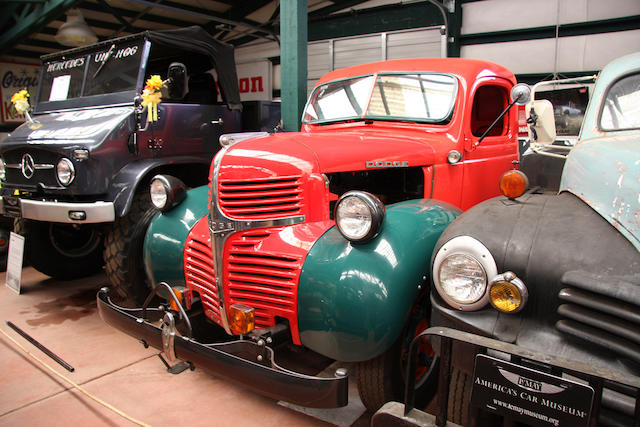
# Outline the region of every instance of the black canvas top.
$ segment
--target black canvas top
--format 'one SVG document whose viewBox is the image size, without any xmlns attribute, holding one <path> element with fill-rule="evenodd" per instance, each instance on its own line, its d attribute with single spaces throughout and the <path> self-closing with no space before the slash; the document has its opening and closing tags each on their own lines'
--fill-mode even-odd
<svg viewBox="0 0 640 427">
<path fill-rule="evenodd" d="M 192 51 L 206 55 L 211 58 L 212 64 L 212 68 L 216 69 L 219 87 L 230 109 L 240 109 L 241 106 L 235 62 L 233 46 L 216 40 L 202 28 L 198 26 L 189 27 L 171 30 L 157 31 L 147 31 L 147 37 L 154 45 L 165 44 L 171 46 L 177 47 L 186 51 Z"/>
<path fill-rule="evenodd" d="M 125 37 L 103 41 L 92 45 L 62 51 L 51 54 L 44 55 L 40 58 L 44 62 L 59 56 L 77 53 L 84 51 L 94 50 L 102 45 L 111 44 L 115 40 L 144 37 L 151 41 L 152 45 L 164 45 L 204 55 L 210 58 L 210 64 L 203 64 L 204 69 L 216 68 L 218 83 L 223 98 L 231 109 L 242 109 L 241 104 L 235 62 L 233 46 L 216 40 L 200 26 L 191 26 L 189 27 L 171 30 L 151 31 L 151 30 Z"/>
</svg>

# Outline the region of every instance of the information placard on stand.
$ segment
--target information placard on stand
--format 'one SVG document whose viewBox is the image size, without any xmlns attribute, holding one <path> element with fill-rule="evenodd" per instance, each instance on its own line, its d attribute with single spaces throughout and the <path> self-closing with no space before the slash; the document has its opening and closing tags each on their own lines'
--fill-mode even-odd
<svg viewBox="0 0 640 427">
<path fill-rule="evenodd" d="M 7 261 L 6 286 L 8 287 L 20 295 L 21 283 L 21 278 L 23 261 L 25 237 L 11 231 L 10 236 Z"/>
</svg>

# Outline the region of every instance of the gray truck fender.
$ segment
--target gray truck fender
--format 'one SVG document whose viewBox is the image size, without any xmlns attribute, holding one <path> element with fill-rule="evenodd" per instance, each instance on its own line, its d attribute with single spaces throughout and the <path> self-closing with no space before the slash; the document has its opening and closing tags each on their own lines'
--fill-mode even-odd
<svg viewBox="0 0 640 427">
<path fill-rule="evenodd" d="M 121 169 L 111 182 L 108 192 L 107 201 L 113 201 L 116 218 L 127 215 L 130 209 L 134 196 L 139 189 L 142 191 L 141 185 L 145 185 L 158 169 L 162 169 L 162 173 L 170 173 L 171 168 L 175 166 L 194 164 L 208 166 L 212 160 L 201 157 L 183 156 L 179 157 L 156 159 L 145 159 L 130 163 Z M 203 176 L 203 182 L 206 181 L 207 176 Z"/>
</svg>

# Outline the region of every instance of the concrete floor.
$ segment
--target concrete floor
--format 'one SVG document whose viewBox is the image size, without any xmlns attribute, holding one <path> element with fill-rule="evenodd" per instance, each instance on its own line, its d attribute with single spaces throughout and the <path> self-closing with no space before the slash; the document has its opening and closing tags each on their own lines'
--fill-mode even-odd
<svg viewBox="0 0 640 427">
<path fill-rule="evenodd" d="M 75 281 L 56 281 L 26 266 L 22 275 L 22 290 L 19 296 L 5 285 L 5 273 L 0 274 L 0 328 L 40 359 L 88 391 L 132 417 L 148 425 L 231 426 L 328 426 L 363 427 L 369 424 L 369 414 L 365 413 L 354 389 L 350 394 L 352 403 L 345 409 L 301 412 L 210 375 L 198 369 L 174 375 L 168 373 L 153 349 L 146 349 L 134 339 L 106 325 L 97 314 L 95 294 L 107 281 L 103 274 Z M 102 426 L 129 426 L 134 424 L 82 394 L 41 366 L 0 333 L 0 358 L 4 368 L 0 374 L 0 426 L 64 426 L 79 425 Z M 76 369 L 73 373 L 68 372 L 7 326 L 7 320 L 21 328 Z"/>
</svg>

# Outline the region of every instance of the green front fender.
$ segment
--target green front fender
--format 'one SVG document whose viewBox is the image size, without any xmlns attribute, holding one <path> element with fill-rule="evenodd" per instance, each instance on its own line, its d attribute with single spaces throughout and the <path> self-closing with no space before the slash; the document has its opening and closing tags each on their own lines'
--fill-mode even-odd
<svg viewBox="0 0 640 427">
<path fill-rule="evenodd" d="M 386 351 L 400 335 L 412 306 L 429 272 L 431 255 L 436 242 L 442 232 L 461 211 L 457 208 L 445 203 L 430 200 L 414 200 L 388 206 L 380 234 L 373 240 L 364 244 L 352 244 L 343 237 L 334 225 L 313 246 L 305 261 L 299 282 L 298 299 L 298 319 L 301 342 L 307 347 L 330 358 L 343 361 L 359 361 L 368 360 Z"/>
<path fill-rule="evenodd" d="M 185 200 L 168 212 L 156 214 L 146 232 L 143 251 L 145 270 L 154 287 L 162 280 L 173 286 L 185 286 L 184 265 L 184 250 L 187 237 L 190 231 L 197 222 L 208 213 L 208 185 L 188 190 Z"/>
</svg>

